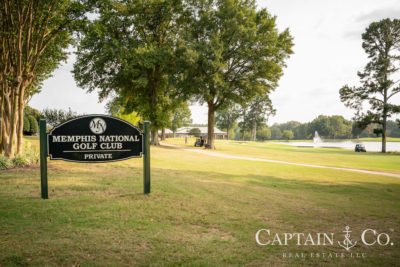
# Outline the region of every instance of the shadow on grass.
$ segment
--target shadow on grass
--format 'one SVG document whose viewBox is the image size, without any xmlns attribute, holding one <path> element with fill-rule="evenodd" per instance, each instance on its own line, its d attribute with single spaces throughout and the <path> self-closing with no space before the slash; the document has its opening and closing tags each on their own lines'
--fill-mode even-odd
<svg viewBox="0 0 400 267">
<path fill-rule="evenodd" d="M 254 242 L 254 232 L 262 227 L 294 231 L 313 230 L 341 230 L 348 222 L 353 227 L 367 227 L 378 226 L 387 230 L 399 221 L 400 185 L 368 182 L 359 182 L 351 184 L 323 184 L 310 180 L 298 180 L 266 175 L 236 175 L 213 171 L 194 171 L 158 168 L 152 168 L 152 193 L 147 196 L 143 195 L 141 168 L 129 166 L 123 171 L 120 166 L 96 166 L 96 174 L 71 169 L 63 175 L 65 167 L 58 169 L 57 175 L 52 177 L 54 196 L 50 195 L 50 201 L 42 201 L 39 197 L 39 181 L 37 173 L 33 174 L 14 172 L 14 178 L 0 179 L 0 240 L 7 247 L 0 259 L 0 265 L 25 265 L 30 258 L 36 266 L 43 260 L 49 260 L 57 265 L 92 260 L 104 265 L 124 263 L 123 257 L 136 259 L 138 265 L 151 259 L 154 264 L 171 263 L 188 263 L 198 260 L 199 265 L 207 265 L 206 259 L 213 265 L 222 265 L 230 263 L 255 265 L 268 259 L 271 251 L 266 248 L 261 252 Z M 389 248 L 387 256 L 390 263 L 395 262 L 396 256 L 394 248 Z M 31 190 L 36 190 L 37 199 L 32 198 Z M 58 253 L 47 253 L 50 249 Z M 393 236 L 396 243 L 399 237 Z M 9 179 L 16 179 L 12 184 Z M 23 177 L 23 182 L 17 183 Z"/>
</svg>

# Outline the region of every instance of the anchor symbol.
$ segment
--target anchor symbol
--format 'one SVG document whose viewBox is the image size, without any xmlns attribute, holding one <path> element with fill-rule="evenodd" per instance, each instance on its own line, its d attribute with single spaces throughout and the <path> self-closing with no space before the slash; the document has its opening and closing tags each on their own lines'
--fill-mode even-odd
<svg viewBox="0 0 400 267">
<path fill-rule="evenodd" d="M 351 227 L 347 226 L 345 227 L 345 231 L 343 231 L 345 234 L 345 238 L 343 242 L 339 242 L 338 240 L 339 247 L 340 246 L 348 251 L 352 248 L 357 244 L 357 241 L 354 241 L 350 239 L 350 233 L 353 232 L 349 230 L 350 228 Z"/>
</svg>

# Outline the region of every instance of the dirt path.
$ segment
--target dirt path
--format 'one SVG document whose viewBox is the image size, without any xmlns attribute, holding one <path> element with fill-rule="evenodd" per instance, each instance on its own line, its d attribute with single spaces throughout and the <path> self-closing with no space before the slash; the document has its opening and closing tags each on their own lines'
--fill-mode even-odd
<svg viewBox="0 0 400 267">
<path fill-rule="evenodd" d="M 237 159 L 253 161 L 266 162 L 285 164 L 292 165 L 309 167 L 318 168 L 338 170 L 356 172 L 370 174 L 388 176 L 398 178 L 400 178 L 400 174 L 398 174 L 376 171 L 371 171 L 367 170 L 350 168 L 334 167 L 318 165 L 310 164 L 299 163 L 276 160 L 258 158 L 248 157 L 229 155 L 207 150 L 203 150 L 193 149 L 183 147 L 162 142 L 161 144 L 164 146 L 176 148 L 181 149 L 188 151 L 199 153 L 211 156 L 232 159 Z"/>
</svg>

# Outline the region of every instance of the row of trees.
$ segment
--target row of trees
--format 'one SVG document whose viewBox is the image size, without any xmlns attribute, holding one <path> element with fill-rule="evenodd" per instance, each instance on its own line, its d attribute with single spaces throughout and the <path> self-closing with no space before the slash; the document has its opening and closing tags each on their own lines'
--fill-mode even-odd
<svg viewBox="0 0 400 267">
<path fill-rule="evenodd" d="M 342 116 L 337 115 L 329 116 L 321 115 L 310 122 L 302 123 L 295 121 L 291 121 L 284 123 L 276 123 L 269 127 L 266 123 L 262 123 L 257 126 L 256 135 L 254 139 L 252 127 L 242 128 L 243 124 L 239 121 L 243 119 L 243 117 L 238 116 L 238 119 L 232 122 L 230 128 L 223 128 L 226 122 L 219 120 L 221 118 L 218 113 L 216 123 L 220 128 L 229 132 L 230 139 L 241 140 L 261 141 L 268 140 L 289 140 L 293 139 L 298 140 L 309 140 L 314 137 L 316 130 L 323 139 L 346 139 L 368 137 L 377 137 L 376 129 L 380 129 L 378 124 L 370 124 L 364 129 L 358 128 L 356 122 L 344 119 Z M 394 137 L 400 137 L 400 129 L 397 122 L 388 120 L 387 136 Z"/>
<path fill-rule="evenodd" d="M 233 133 L 232 139 L 259 141 L 270 139 L 276 140 L 285 139 L 299 139 L 297 140 L 311 139 L 314 135 L 315 131 L 318 131 L 319 135 L 329 139 L 344 138 L 351 138 L 352 134 L 353 122 L 346 120 L 341 116 L 328 116 L 320 115 L 312 121 L 307 123 L 302 123 L 295 121 L 291 121 L 280 124 L 275 124 L 270 127 L 268 127 L 266 123 L 268 115 L 272 115 L 274 111 L 270 104 L 268 108 L 264 107 L 263 112 L 258 113 L 251 109 L 251 106 L 244 109 L 231 109 L 217 114 L 216 123 L 220 128 Z M 252 110 L 250 113 L 252 117 L 249 117 L 247 111 Z M 229 114 L 229 116 L 225 116 L 225 114 Z"/>
<path fill-rule="evenodd" d="M 22 153 L 23 117 L 24 108 L 35 93 L 39 92 L 42 81 L 50 76 L 53 70 L 57 68 L 58 64 L 67 57 L 66 48 L 73 42 L 72 33 L 84 19 L 87 4 L 81 1 L 63 0 L 48 0 L 44 1 L 30 0 L 15 1 L 11 0 L 1 0 L 0 5 L 0 133 L 0 153 L 4 152 L 8 158 Z"/>
<path fill-rule="evenodd" d="M 257 97 L 265 97 L 276 87 L 286 60 L 292 52 L 292 38 L 287 30 L 279 33 L 274 18 L 264 9 L 257 9 L 254 0 L 105 0 L 49 0 L 45 1 L 27 0 L 19 1 L 5 0 L 0 3 L 0 115 L 0 151 L 9 157 L 22 153 L 23 111 L 32 96 L 40 90 L 42 81 L 50 76 L 52 72 L 67 55 L 66 49 L 72 44 L 77 44 L 77 60 L 74 66 L 74 75 L 79 86 L 90 91 L 99 90 L 100 101 L 113 94 L 122 112 L 128 114 L 135 112 L 140 118 L 152 121 L 152 144 L 158 144 L 157 130 L 169 126 L 176 127 L 174 115 L 189 100 L 208 104 L 208 145 L 213 148 L 214 113 L 225 106 L 248 103 Z"/>
<path fill-rule="evenodd" d="M 23 113 L 23 134 L 35 134 L 39 132 L 39 120 L 42 118 L 46 119 L 47 124 L 52 127 L 62 123 L 79 116 L 78 113 L 74 112 L 69 108 L 68 110 L 56 109 L 45 109 L 41 111 L 41 112 L 29 106 L 25 106 Z"/>
<path fill-rule="evenodd" d="M 229 133 L 233 128 L 237 126 L 240 131 L 241 139 L 245 139 L 246 131 L 251 135 L 251 140 L 256 141 L 257 137 L 257 131 L 262 129 L 265 125 L 269 116 L 275 115 L 275 109 L 274 109 L 271 101 L 267 95 L 255 97 L 251 102 L 244 105 L 232 105 L 221 110 L 217 112 L 215 120 L 217 126 L 221 129 L 225 130 L 228 134 L 229 139 Z"/>
<path fill-rule="evenodd" d="M 264 9 L 257 9 L 255 1 L 245 0 L 110 0 L 96 2 L 95 19 L 88 23 L 79 40 L 76 62 L 74 66 L 74 76 L 79 86 L 90 91 L 99 90 L 99 98 L 103 99 L 112 94 L 116 95 L 116 100 L 126 113 L 135 112 L 142 118 L 152 121 L 152 144 L 158 144 L 157 130 L 168 127 L 179 109 L 189 100 L 208 104 L 208 147 L 214 148 L 214 122 L 215 112 L 234 104 L 246 104 L 259 97 L 264 98 L 276 87 L 286 60 L 292 52 L 292 38 L 287 30 L 278 32 L 274 18 Z"/>
</svg>

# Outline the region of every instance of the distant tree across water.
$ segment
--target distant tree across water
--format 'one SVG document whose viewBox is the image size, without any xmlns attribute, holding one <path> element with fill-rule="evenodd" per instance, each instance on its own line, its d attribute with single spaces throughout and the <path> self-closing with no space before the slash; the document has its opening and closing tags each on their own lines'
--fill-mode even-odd
<svg viewBox="0 0 400 267">
<path fill-rule="evenodd" d="M 365 129 L 358 129 L 357 124 L 352 121 L 344 119 L 342 116 L 336 115 L 330 116 L 320 115 L 311 121 L 303 123 L 296 121 L 291 121 L 283 123 L 276 123 L 271 126 L 267 126 L 266 124 L 261 125 L 259 130 L 257 130 L 257 141 L 262 141 L 267 139 L 274 140 L 287 140 L 288 135 L 287 131 L 291 131 L 294 135 L 289 139 L 300 140 L 309 140 L 313 138 L 316 130 L 323 139 L 345 139 L 371 137 L 376 137 L 378 136 L 375 129 L 379 129 L 379 125 L 373 124 L 368 125 Z M 400 128 L 396 121 L 389 120 L 387 123 L 387 137 L 400 137 Z M 244 129 L 245 133 L 243 137 L 243 130 L 238 127 L 234 129 L 235 135 L 233 138 L 237 140 L 251 140 L 251 129 Z M 264 133 L 268 130 L 268 134 Z"/>
</svg>

